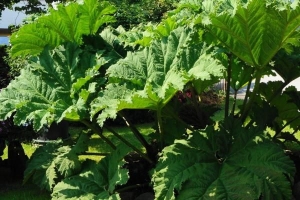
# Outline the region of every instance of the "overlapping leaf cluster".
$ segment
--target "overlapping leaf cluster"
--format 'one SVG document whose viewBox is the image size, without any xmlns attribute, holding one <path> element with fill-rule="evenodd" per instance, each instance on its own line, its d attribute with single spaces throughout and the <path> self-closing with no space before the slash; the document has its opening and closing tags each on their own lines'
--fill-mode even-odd
<svg viewBox="0 0 300 200">
<path fill-rule="evenodd" d="M 214 51 L 202 41 L 197 41 L 197 34 L 191 29 L 181 27 L 170 32 L 170 36 L 160 39 L 153 40 L 150 46 L 140 51 L 132 53 L 128 52 L 126 58 L 120 60 L 115 64 L 110 67 L 107 71 L 110 81 L 106 89 L 101 96 L 95 99 L 92 103 L 92 117 L 97 113 L 102 111 L 97 120 L 101 125 L 108 117 L 115 118 L 118 111 L 125 109 L 149 109 L 159 111 L 171 100 L 178 91 L 183 90 L 184 86 L 189 82 L 200 81 L 199 92 L 206 88 L 202 86 L 213 84 L 222 74 L 223 66 L 213 57 Z"/>
<path fill-rule="evenodd" d="M 269 126 L 280 134 L 287 125 L 299 130 L 299 93 L 291 88 L 283 92 L 286 85 L 299 76 L 297 55 L 299 42 L 300 10 L 299 2 L 257 0 L 243 1 L 237 0 L 227 1 L 189 0 L 183 1 L 176 10 L 170 13 L 170 17 L 157 26 L 148 26 L 146 32 L 127 32 L 123 29 L 104 28 L 99 32 L 100 25 L 114 20 L 111 14 L 115 11 L 108 3 L 87 0 L 82 4 L 72 3 L 66 6 L 61 5 L 33 23 L 25 26 L 12 37 L 13 55 L 29 54 L 33 55 L 31 64 L 22 70 L 20 76 L 0 92 L 0 118 L 4 119 L 14 114 L 14 123 L 21 124 L 31 121 L 37 131 L 45 125 L 63 120 L 80 121 L 106 141 L 111 142 L 102 135 L 101 126 L 105 127 L 126 145 L 118 147 L 111 143 L 114 152 L 97 163 L 90 160 L 79 164 L 76 147 L 67 147 L 55 148 L 50 145 L 36 152 L 27 171 L 27 178 L 32 177 L 45 188 L 53 191 L 52 198 L 71 199 L 79 198 L 100 199 L 117 199 L 116 186 L 125 184 L 129 178 L 127 169 L 122 168 L 124 164 L 124 158 L 129 151 L 136 151 L 153 166 L 152 180 L 156 199 L 290 199 L 291 189 L 288 178 L 294 175 L 293 163 L 284 153 L 283 149 L 263 131 Z M 189 87 L 198 94 L 224 77 L 228 83 L 224 119 L 215 128 L 211 127 L 201 130 L 185 124 L 180 124 L 179 134 L 164 130 L 174 130 L 175 124 L 182 123 L 172 110 L 171 101 L 179 91 Z M 150 145 L 126 117 L 121 113 L 124 109 L 128 110 L 143 109 L 155 112 L 156 134 L 160 135 L 160 147 Z M 108 118 L 114 119 L 118 114 L 123 117 L 133 133 L 146 149 L 145 153 L 131 145 L 132 144 L 105 124 Z M 248 85 L 246 96 L 238 112 L 235 112 L 235 105 L 229 113 L 230 85 L 236 94 L 244 85 Z M 273 69 L 283 76 L 284 82 L 259 84 L 263 75 L 270 74 Z M 254 89 L 250 91 L 252 79 L 256 81 Z M 167 140 L 165 132 L 171 135 L 172 140 Z M 155 160 L 160 149 L 162 152 L 160 158 Z M 47 149 L 49 154 L 42 156 Z M 180 18 L 188 13 L 188 17 Z M 189 139 L 182 139 L 183 135 Z"/>
</svg>

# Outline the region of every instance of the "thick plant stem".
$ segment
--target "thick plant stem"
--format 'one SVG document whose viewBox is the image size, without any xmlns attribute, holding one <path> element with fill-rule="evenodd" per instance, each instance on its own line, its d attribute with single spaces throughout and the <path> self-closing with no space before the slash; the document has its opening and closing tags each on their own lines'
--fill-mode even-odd
<svg viewBox="0 0 300 200">
<path fill-rule="evenodd" d="M 106 156 L 111 154 L 109 153 L 105 153 L 91 152 L 85 152 L 78 154 L 81 155 L 87 155 L 100 156 Z"/>
<path fill-rule="evenodd" d="M 232 108 L 231 113 L 230 115 L 234 116 L 236 104 L 237 98 L 237 92 L 239 91 L 235 90 L 234 92 L 234 96 Z"/>
<path fill-rule="evenodd" d="M 229 61 L 227 73 L 226 88 L 225 110 L 225 114 L 224 119 L 228 117 L 229 113 L 229 108 L 230 92 L 231 76 L 231 66 L 232 60 L 232 56 L 230 53 L 229 57 Z"/>
<path fill-rule="evenodd" d="M 147 154 L 149 154 L 151 150 L 151 147 L 147 142 L 143 136 L 139 131 L 131 122 L 125 115 L 121 110 L 119 113 L 119 114 L 133 133 L 134 135 L 145 148 L 147 152 Z"/>
<path fill-rule="evenodd" d="M 160 141 L 161 149 L 163 149 L 164 144 L 163 125 L 161 113 L 161 109 L 158 109 L 157 112 L 157 117 L 158 129 L 160 137 Z"/>
<path fill-rule="evenodd" d="M 249 95 L 252 82 L 252 77 L 251 77 L 247 86 L 246 92 L 243 103 L 242 108 L 240 113 L 244 113 L 243 112 L 245 109 L 248 99 Z"/>
<path fill-rule="evenodd" d="M 254 98 L 257 93 L 259 90 L 259 88 L 261 77 L 262 76 L 258 75 L 255 80 L 255 83 L 254 88 L 250 97 L 249 98 L 248 102 L 246 104 L 245 108 L 242 113 L 241 117 L 241 121 L 244 122 L 249 112 L 254 101 Z"/>
<path fill-rule="evenodd" d="M 102 130 L 97 126 L 95 126 L 91 123 L 85 120 L 83 120 L 80 122 L 86 125 L 86 126 L 99 135 L 101 139 L 105 141 L 111 148 L 115 150 L 116 148 L 116 147 L 109 139 L 104 136 L 103 137 Z"/>
<path fill-rule="evenodd" d="M 106 126 L 103 127 L 105 128 L 109 131 L 121 141 L 135 151 L 151 164 L 153 164 L 153 161 L 146 155 L 140 150 L 134 146 L 134 145 L 129 142 L 124 138 L 120 135 L 114 130 L 110 127 Z"/>
</svg>

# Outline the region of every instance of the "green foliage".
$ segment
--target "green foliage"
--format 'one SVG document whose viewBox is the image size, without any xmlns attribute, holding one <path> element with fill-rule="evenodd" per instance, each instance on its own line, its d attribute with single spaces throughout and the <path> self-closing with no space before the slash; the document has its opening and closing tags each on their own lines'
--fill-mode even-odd
<svg viewBox="0 0 300 200">
<path fill-rule="evenodd" d="M 13 33 L 10 39 L 12 46 L 11 52 L 12 56 L 25 55 L 37 55 L 42 52 L 46 45 L 53 48 L 65 42 L 71 42 L 79 44 L 82 44 L 82 36 L 87 35 L 96 34 L 101 26 L 114 21 L 116 19 L 111 15 L 115 12 L 115 8 L 107 2 L 103 1 L 99 2 L 98 0 L 85 0 L 83 4 L 74 3 L 70 3 L 67 5 L 59 4 L 57 9 L 49 9 L 49 15 L 44 15 L 38 18 L 33 22 L 21 27 L 18 32 Z"/>
<path fill-rule="evenodd" d="M 80 135 L 80 136 L 77 142 L 74 146 L 69 146 L 65 145 L 61 142 L 54 142 L 38 148 L 33 154 L 31 158 L 28 166 L 24 174 L 24 183 L 31 179 L 34 183 L 38 185 L 43 189 L 47 189 L 48 191 L 52 191 L 53 187 L 62 179 L 69 177 L 80 172 L 81 170 L 82 163 L 79 161 L 78 154 L 85 152 L 88 148 L 87 144 L 88 136 L 84 133 Z"/>
<path fill-rule="evenodd" d="M 213 56 L 212 50 L 200 41 L 193 40 L 196 33 L 192 30 L 188 28 L 178 28 L 171 32 L 169 36 L 165 37 L 161 40 L 156 40 L 152 41 L 151 45 L 143 50 L 133 53 L 129 52 L 126 58 L 119 60 L 116 64 L 111 66 L 107 71 L 111 83 L 99 98 L 95 99 L 92 103 L 92 116 L 96 115 L 99 111 L 103 110 L 98 117 L 98 121 L 101 125 L 108 117 L 115 118 L 118 111 L 125 109 L 148 109 L 160 111 L 174 96 L 178 91 L 183 90 L 185 84 L 195 81 L 200 80 L 202 84 L 206 85 L 213 84 L 217 77 L 221 77 L 223 68 Z M 206 88 L 202 88 L 199 92 L 201 92 Z M 117 83 L 121 84 L 119 87 Z"/>
<path fill-rule="evenodd" d="M 83 163 L 82 169 L 80 174 L 67 178 L 57 184 L 54 188 L 52 195 L 53 199 L 97 199 L 101 200 L 112 199 L 120 199 L 117 194 L 114 194 L 117 185 L 122 185 L 126 183 L 129 177 L 128 174 L 128 170 L 123 168 L 123 166 L 125 163 L 123 159 L 125 155 L 129 152 L 130 148 L 124 145 L 120 145 L 117 150 L 97 163 L 95 161 L 87 160 Z"/>
<path fill-rule="evenodd" d="M 292 196 L 289 179 L 295 172 L 293 164 L 284 153 L 283 148 L 300 149 L 291 146 L 283 130 L 288 126 L 299 131 L 299 92 L 290 87 L 284 91 L 285 86 L 299 76 L 298 69 L 299 22 L 300 10 L 298 2 L 257 0 L 243 1 L 237 0 L 231 1 L 187 0 L 180 3 L 177 9 L 169 13 L 169 17 L 157 25 L 142 25 L 129 31 L 121 27 L 117 29 L 101 26 L 114 20 L 115 8 L 106 2 L 96 2 L 96 0 L 87 0 L 82 3 L 71 3 L 67 6 L 59 5 L 57 10 L 51 9 L 48 15 L 41 16 L 34 22 L 24 26 L 12 36 L 12 55 L 31 55 L 30 63 L 21 72 L 19 76 L 0 92 L 0 119 L 6 119 L 14 114 L 14 122 L 20 125 L 32 120 L 35 129 L 39 130 L 45 125 L 65 120 L 82 122 L 113 148 L 113 153 L 97 163 L 89 160 L 80 163 L 77 156 L 87 147 L 83 141 L 78 141 L 75 146 L 58 146 L 62 143 L 50 144 L 37 150 L 26 172 L 25 180 L 32 179 L 44 188 L 53 190 L 52 197 L 56 199 L 119 199 L 117 187 L 128 183 L 128 170 L 124 168 L 124 158 L 130 150 L 137 152 L 153 170 L 151 174 L 156 199 L 288 199 Z M 203 130 L 185 123 L 176 114 L 176 94 L 188 88 L 193 92 L 193 100 L 207 88 L 217 82 L 224 77 L 227 82 L 224 120 L 214 124 L 217 128 L 207 127 Z M 151 110 L 155 115 L 155 140 L 150 144 L 122 112 L 125 108 L 128 112 L 135 109 Z M 118 115 L 122 117 L 139 142 L 144 146 L 145 152 L 131 144 L 126 138 L 107 125 L 106 120 L 110 118 L 114 119 Z M 248 86 L 246 96 L 237 113 L 235 105 L 229 113 L 230 85 L 236 92 L 246 84 Z M 271 74 L 273 69 L 283 76 L 284 82 L 260 84 L 261 77 L 266 74 Z M 127 146 L 117 146 L 102 134 L 102 125 Z M 273 139 L 264 132 L 268 128 L 276 131 Z M 255 88 L 250 92 L 250 85 L 255 78 Z M 299 145 L 298 141 L 292 136 L 292 145 Z M 285 144 L 278 140 L 284 138 Z M 138 187 L 140 184 L 127 187 Z"/>
<path fill-rule="evenodd" d="M 245 63 L 240 61 L 240 60 L 236 58 L 229 61 L 232 69 L 231 79 L 230 83 L 233 90 L 237 91 L 244 87 L 252 78 L 252 76 L 253 68 Z"/>
<path fill-rule="evenodd" d="M 153 173 L 153 178 L 155 194 L 156 199 L 194 199 L 258 199 L 261 195 L 265 199 L 288 199 L 291 195 L 291 191 L 288 180 L 284 174 L 294 174 L 293 164 L 284 154 L 282 149 L 277 145 L 271 142 L 270 138 L 253 127 L 249 129 L 241 128 L 239 123 L 233 121 L 230 127 L 222 127 L 227 126 L 231 123 L 223 124 L 219 130 L 214 130 L 210 127 L 203 131 L 193 133 L 188 140 L 178 140 L 172 145 L 165 148 Z"/>
<path fill-rule="evenodd" d="M 21 74 L 18 78 L 11 82 L 9 86 L 1 92 L 0 98 L 2 103 L 1 109 L 1 119 L 5 119 L 15 113 L 14 120 L 16 124 L 23 124 L 31 120 L 36 131 L 41 129 L 43 125 L 48 125 L 55 121 L 59 121 L 65 118 L 69 120 L 78 121 L 79 118 L 87 118 L 88 111 L 84 106 L 89 94 L 93 92 L 92 90 L 93 84 L 83 89 L 83 85 L 88 85 L 90 79 L 97 75 L 96 71 L 107 62 L 105 58 L 100 58 L 96 64 L 95 57 L 102 54 L 97 55 L 84 52 L 76 45 L 69 43 L 64 46 L 61 46 L 54 50 L 49 50 L 46 48 L 36 60 L 33 60 L 31 64 L 21 70 Z"/>
<path fill-rule="evenodd" d="M 247 3 L 244 7 L 242 1 L 236 1 L 231 5 L 233 9 L 223 9 L 221 13 L 210 14 L 211 25 L 207 24 L 207 30 L 223 44 L 234 54 L 250 65 L 260 68 L 266 66 L 277 52 L 282 48 L 289 50 L 291 45 L 298 45 L 297 38 L 298 34 L 295 30 L 299 27 L 300 7 L 292 8 L 286 6 L 286 9 L 279 11 L 276 4 L 267 5 L 267 1 L 253 0 Z M 215 12 L 219 11 L 218 5 Z"/>
<path fill-rule="evenodd" d="M 276 112 L 273 111 L 273 116 L 272 114 L 270 120 L 274 128 L 272 129 L 276 132 L 275 136 L 281 137 L 281 134 L 285 127 L 289 126 L 295 130 L 299 130 L 300 126 L 298 118 L 300 118 L 299 111 L 299 92 L 295 88 L 291 86 L 285 89 L 280 96 L 273 97 L 274 93 L 284 84 L 278 80 L 278 82 L 268 83 L 269 84 L 261 83 L 261 94 L 266 100 L 256 104 L 262 105 L 263 103 L 270 102 L 271 109 L 276 109 Z M 268 113 L 272 112 L 269 109 Z M 268 106 L 263 106 L 266 108 Z"/>
<path fill-rule="evenodd" d="M 294 80 L 299 77 L 299 52 L 299 47 L 294 47 L 293 49 L 293 53 L 290 54 L 284 51 L 285 50 L 280 50 L 275 56 L 273 60 L 274 60 L 274 62 L 270 64 L 274 65 L 271 67 L 283 78 L 284 82 L 284 86 L 288 85 L 288 84 Z"/>
<path fill-rule="evenodd" d="M 6 62 L 5 58 L 7 55 L 6 48 L 8 47 L 5 45 L 1 46 L 0 47 L 0 64 L 1 68 L 0 79 L 1 80 L 0 83 L 0 88 L 3 88 L 7 86 L 11 79 L 11 77 L 9 75 L 9 67 L 7 63 Z"/>
<path fill-rule="evenodd" d="M 3 0 L 0 5 L 0 18 L 2 13 L 2 12 L 5 9 L 10 8 L 8 9 L 13 9 L 12 6 L 14 6 L 14 10 L 17 11 L 25 12 L 25 14 L 42 13 L 46 12 L 45 7 L 46 5 L 50 6 L 51 4 L 52 3 L 57 1 L 55 0 L 38 1 L 36 0 L 29 0 L 25 2 L 20 0 Z M 59 2 L 68 2 L 69 0 L 62 0 Z M 21 2 L 22 2 L 21 6 L 16 4 L 20 3 Z M 71 1 L 73 0 L 70 0 Z"/>
<path fill-rule="evenodd" d="M 171 15 L 170 13 L 170 17 L 162 19 L 162 21 L 158 24 L 153 23 L 141 24 L 137 25 L 139 26 L 134 26 L 133 28 L 128 31 L 123 30 L 121 33 L 121 38 L 127 45 L 137 47 L 135 46 L 140 46 L 144 47 L 149 46 L 152 40 L 155 39 L 161 39 L 170 35 L 172 31 L 181 26 L 185 26 L 186 25 L 186 21 L 177 15 Z"/>
<path fill-rule="evenodd" d="M 0 6 L 0 18 L 2 14 L 2 10 L 3 12 L 6 8 L 10 8 L 14 3 L 17 3 L 21 1 L 19 0 L 6 0 L 2 1 L 2 2 Z"/>
<path fill-rule="evenodd" d="M 175 3 L 179 1 L 177 0 L 113 0 L 110 2 L 114 3 L 117 9 L 115 16 L 117 21 L 114 24 L 115 28 L 116 27 L 120 25 L 126 28 L 127 29 L 129 29 L 141 23 L 156 22 L 160 22 L 160 21 L 164 16 L 166 12 L 173 8 L 174 4 Z"/>
<path fill-rule="evenodd" d="M 299 33 L 298 29 L 299 25 L 299 7 L 297 2 L 278 1 L 274 2 L 264 1 L 253 0 L 249 1 L 230 1 L 220 2 L 214 6 L 206 0 L 203 4 L 203 10 L 196 19 L 195 22 L 203 22 L 199 26 L 208 32 L 204 33 L 206 38 L 215 43 L 224 47 L 226 56 L 223 56 L 223 62 L 227 67 L 226 79 L 230 85 L 236 91 L 246 83 L 248 87 L 244 103 L 239 114 L 243 121 L 247 118 L 250 110 L 255 103 L 261 106 L 260 99 L 254 97 L 261 92 L 259 83 L 263 75 L 270 74 L 272 70 L 283 76 L 285 81 L 274 91 L 273 88 L 263 89 L 264 91 L 271 90 L 274 92 L 265 105 L 272 103 L 275 97 L 279 96 L 283 91 L 284 87 L 298 76 L 297 67 L 298 69 L 297 57 L 298 41 Z M 252 80 L 255 80 L 255 85 L 252 93 L 249 91 Z M 229 88 L 227 88 L 227 96 L 229 97 Z M 230 114 L 234 114 L 234 110 Z M 257 121 L 258 124 L 263 124 L 261 123 Z"/>
</svg>

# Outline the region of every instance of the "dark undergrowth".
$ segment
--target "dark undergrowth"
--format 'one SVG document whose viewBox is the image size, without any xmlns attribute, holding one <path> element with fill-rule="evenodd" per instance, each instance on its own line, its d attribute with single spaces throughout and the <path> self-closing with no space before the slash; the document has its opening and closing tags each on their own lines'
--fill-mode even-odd
<svg viewBox="0 0 300 200">
<path fill-rule="evenodd" d="M 50 193 L 49 192 L 40 190 L 39 187 L 33 184 L 28 184 L 22 185 L 22 180 L 13 178 L 13 177 L 9 168 L 5 167 L 0 167 L 0 199 L 7 200 L 46 200 L 51 199 Z"/>
</svg>

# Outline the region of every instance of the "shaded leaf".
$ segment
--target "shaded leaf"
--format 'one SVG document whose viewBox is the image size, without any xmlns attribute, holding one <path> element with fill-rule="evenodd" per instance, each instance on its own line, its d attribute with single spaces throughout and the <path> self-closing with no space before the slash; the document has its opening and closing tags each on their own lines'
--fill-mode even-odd
<svg viewBox="0 0 300 200">
<path fill-rule="evenodd" d="M 26 182 L 30 179 L 42 189 L 46 189 L 50 192 L 54 186 L 62 177 L 64 178 L 74 174 L 78 173 L 81 167 L 81 163 L 80 163 L 77 155 L 72 152 L 70 147 L 66 146 L 62 146 L 62 143 L 58 142 L 54 143 L 50 143 L 42 147 L 40 147 L 34 152 L 24 173 L 24 182 Z"/>
<path fill-rule="evenodd" d="M 229 129 L 214 130 L 210 127 L 203 132 L 195 132 L 187 141 L 183 140 L 178 140 L 172 145 L 165 148 L 154 171 L 152 180 L 154 183 L 155 199 L 175 199 L 175 191 L 177 194 L 176 199 L 258 199 L 261 194 L 265 197 L 285 199 L 291 196 L 290 184 L 283 172 L 292 176 L 295 170 L 291 160 L 284 154 L 282 149 L 271 141 L 254 127 L 247 129 L 240 127 L 238 129 L 238 123 L 234 123 L 226 121 L 232 125 L 226 124 L 220 127 L 228 127 Z M 230 133 L 225 138 L 226 141 L 221 144 L 219 139 L 224 138 L 224 132 Z M 225 145 L 227 148 L 221 147 Z"/>
<path fill-rule="evenodd" d="M 300 50 L 298 47 L 293 49 L 295 50 L 290 54 L 289 54 L 282 50 L 277 53 L 274 58 L 274 62 L 271 63 L 274 65 L 273 68 L 283 79 L 285 84 L 285 86 L 300 76 L 299 71 L 300 73 L 300 63 L 299 50 Z"/>
</svg>

